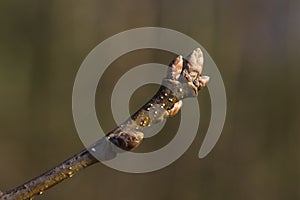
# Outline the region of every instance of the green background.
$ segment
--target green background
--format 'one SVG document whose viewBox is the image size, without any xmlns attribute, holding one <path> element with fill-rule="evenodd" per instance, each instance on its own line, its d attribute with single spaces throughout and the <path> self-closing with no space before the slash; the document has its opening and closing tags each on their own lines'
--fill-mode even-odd
<svg viewBox="0 0 300 200">
<path fill-rule="evenodd" d="M 262 0 L 164 1 L 103 1 L 93 0 L 69 1 L 55 0 L 49 1 L 29 0 L 25 1 L 1 0 L 0 6 L 0 191 L 10 189 L 38 175 L 81 150 L 83 146 L 76 132 L 72 116 L 72 89 L 76 74 L 82 61 L 95 46 L 107 38 L 122 31 L 143 26 L 157 26 L 173 29 L 189 35 L 205 47 L 216 63 L 222 75 L 226 88 L 228 103 L 227 117 L 224 129 L 219 141 L 211 153 L 204 159 L 198 159 L 198 152 L 209 122 L 210 112 L 210 103 L 207 89 L 200 93 L 201 121 L 197 138 L 185 154 L 178 160 L 166 168 L 148 174 L 128 174 L 116 171 L 101 164 L 94 165 L 51 189 L 36 199 L 195 199 L 226 199 L 230 200 L 251 199 L 300 199 L 300 157 L 299 152 L 300 138 L 299 134 L 300 108 L 299 80 L 300 46 L 300 0 Z M 121 75 L 136 65 L 151 62 L 167 64 L 174 55 L 156 50 L 143 50 L 130 53 L 121 57 L 112 64 L 99 84 L 96 101 L 99 120 L 106 132 L 115 127 L 110 108 L 110 96 L 114 85 Z M 145 141 L 137 151 L 146 151 L 162 147 L 174 137 L 180 117 L 176 117 L 168 122 L 166 128 L 158 135 Z M 156 92 L 157 86 L 147 85 L 138 90 L 131 99 L 130 109 L 132 113 Z"/>
</svg>

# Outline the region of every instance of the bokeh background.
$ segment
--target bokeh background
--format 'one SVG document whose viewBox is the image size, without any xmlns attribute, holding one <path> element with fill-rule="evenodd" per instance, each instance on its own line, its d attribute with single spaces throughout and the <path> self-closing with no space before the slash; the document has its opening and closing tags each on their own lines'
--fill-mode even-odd
<svg viewBox="0 0 300 200">
<path fill-rule="evenodd" d="M 208 91 L 204 90 L 199 96 L 202 119 L 197 137 L 193 144 L 181 158 L 166 168 L 148 174 L 129 174 L 116 171 L 101 164 L 94 165 L 51 189 L 35 199 L 209 199 L 228 199 L 232 200 L 249 199 L 300 199 L 300 156 L 299 152 L 300 140 L 299 132 L 300 110 L 299 78 L 300 48 L 300 0 L 253 0 L 241 1 L 237 0 L 187 1 L 117 1 L 83 0 L 79 1 L 59 0 L 46 1 L 30 0 L 25 1 L 9 0 L 1 0 L 0 6 L 0 191 L 10 189 L 42 173 L 82 149 L 83 146 L 76 132 L 72 117 L 71 96 L 76 73 L 87 54 L 100 42 L 113 35 L 128 29 L 146 26 L 158 26 L 173 29 L 189 35 L 203 45 L 216 62 L 223 77 L 228 97 L 228 112 L 225 126 L 220 139 L 212 152 L 206 158 L 201 160 L 197 157 L 210 117 L 210 104 Z M 167 52 L 151 50 L 143 50 L 130 53 L 121 57 L 112 64 L 99 84 L 96 101 L 99 120 L 107 132 L 115 126 L 110 109 L 110 97 L 113 86 L 121 75 L 136 65 L 151 62 L 167 64 L 174 55 Z M 146 140 L 138 151 L 144 151 L 161 147 L 171 140 L 176 129 L 176 117 L 168 122 L 162 133 Z M 131 113 L 156 92 L 157 85 L 147 85 L 137 90 L 131 100 L 130 107 Z"/>
</svg>

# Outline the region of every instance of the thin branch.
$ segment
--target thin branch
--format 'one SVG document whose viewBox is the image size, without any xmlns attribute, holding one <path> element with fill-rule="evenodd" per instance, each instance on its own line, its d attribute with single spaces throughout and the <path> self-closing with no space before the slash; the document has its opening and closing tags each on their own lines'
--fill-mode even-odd
<svg viewBox="0 0 300 200">
<path fill-rule="evenodd" d="M 180 109 L 182 105 L 182 99 L 190 97 L 196 97 L 199 90 L 205 86 L 210 78 L 206 76 L 201 76 L 203 65 L 203 55 L 200 49 L 196 49 L 184 60 L 181 55 L 177 57 L 170 63 L 167 75 L 162 81 L 162 85 L 156 94 L 141 108 L 127 120 L 119 126 L 110 132 L 103 138 L 93 144 L 88 148 L 75 155 L 53 168 L 41 175 L 15 188 L 0 194 L 0 200 L 19 200 L 30 199 L 34 196 L 42 193 L 49 188 L 68 178 L 73 176 L 77 172 L 102 160 L 110 160 L 116 157 L 120 150 L 129 151 L 139 146 L 144 137 L 143 132 L 143 128 L 161 122 L 166 118 L 174 116 Z"/>
</svg>

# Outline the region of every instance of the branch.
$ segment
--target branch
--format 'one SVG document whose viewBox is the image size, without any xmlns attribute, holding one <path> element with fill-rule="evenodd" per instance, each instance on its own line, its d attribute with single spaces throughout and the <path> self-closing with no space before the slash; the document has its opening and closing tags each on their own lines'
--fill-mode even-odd
<svg viewBox="0 0 300 200">
<path fill-rule="evenodd" d="M 199 47 L 184 59 L 180 56 L 176 57 L 169 65 L 167 76 L 162 80 L 162 85 L 156 94 L 147 103 L 128 119 L 101 139 L 82 151 L 41 175 L 15 188 L 0 194 L 0 200 L 16 199 L 20 200 L 29 199 L 36 195 L 41 194 L 47 189 L 72 176 L 77 172 L 98 162 L 106 160 L 110 160 L 116 157 L 118 153 L 121 153 L 120 149 L 127 151 L 132 150 L 140 145 L 144 136 L 142 131 L 144 127 L 161 122 L 165 119 L 173 116 L 178 113 L 182 105 L 182 99 L 190 97 L 196 97 L 198 94 L 198 90 L 203 89 L 209 80 L 208 76 L 201 76 L 203 65 L 203 55 Z"/>
</svg>

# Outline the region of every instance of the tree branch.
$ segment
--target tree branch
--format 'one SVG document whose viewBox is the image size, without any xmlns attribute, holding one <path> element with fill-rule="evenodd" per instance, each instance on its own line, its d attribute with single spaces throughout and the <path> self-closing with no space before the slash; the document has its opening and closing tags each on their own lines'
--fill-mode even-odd
<svg viewBox="0 0 300 200">
<path fill-rule="evenodd" d="M 115 158 L 119 152 L 121 153 L 120 149 L 129 151 L 139 146 L 143 139 L 143 128 L 161 122 L 166 118 L 174 116 L 180 109 L 182 105 L 182 99 L 190 97 L 196 97 L 198 94 L 198 90 L 203 89 L 209 80 L 208 76 L 201 76 L 203 65 L 203 54 L 199 48 L 195 50 L 184 59 L 180 56 L 176 57 L 169 65 L 167 76 L 162 80 L 162 85 L 156 94 L 141 108 L 127 120 L 109 133 L 103 138 L 93 144 L 88 148 L 75 155 L 53 168 L 41 175 L 15 188 L 0 194 L 0 200 L 29 199 L 36 195 L 41 194 L 47 189 L 72 176 L 77 172 L 98 162 Z"/>
</svg>

